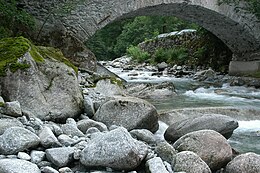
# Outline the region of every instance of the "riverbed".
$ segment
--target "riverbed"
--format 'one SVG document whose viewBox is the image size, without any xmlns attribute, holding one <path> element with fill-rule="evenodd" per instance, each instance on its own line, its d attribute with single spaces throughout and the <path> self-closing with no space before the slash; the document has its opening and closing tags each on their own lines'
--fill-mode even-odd
<svg viewBox="0 0 260 173">
<path fill-rule="evenodd" d="M 159 113 L 170 111 L 177 109 L 195 108 L 220 107 L 228 107 L 251 111 L 242 115 L 238 115 L 237 117 L 231 116 L 239 121 L 239 127 L 234 132 L 232 136 L 228 141 L 234 149 L 241 153 L 249 152 L 251 151 L 260 154 L 260 90 L 252 87 L 236 86 L 231 86 L 227 83 L 225 83 L 220 86 L 213 86 L 207 83 L 199 82 L 189 78 L 177 78 L 169 76 L 165 74 L 156 77 L 152 71 L 140 70 L 124 70 L 120 68 L 115 68 L 108 66 L 107 68 L 129 83 L 160 83 L 165 81 L 169 81 L 173 83 L 175 87 L 177 95 L 169 98 L 158 99 L 160 98 L 152 99 L 147 100 L 156 107 Z M 162 126 L 161 131 L 165 130 L 168 125 L 161 123 Z"/>
</svg>

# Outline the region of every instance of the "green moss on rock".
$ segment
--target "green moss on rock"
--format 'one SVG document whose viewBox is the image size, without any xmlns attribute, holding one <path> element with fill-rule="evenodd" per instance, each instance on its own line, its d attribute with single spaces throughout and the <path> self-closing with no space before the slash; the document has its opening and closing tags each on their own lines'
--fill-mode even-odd
<svg viewBox="0 0 260 173">
<path fill-rule="evenodd" d="M 34 60 L 38 63 L 43 63 L 46 58 L 50 59 L 54 59 L 60 62 L 64 63 L 68 66 L 74 69 L 75 72 L 78 73 L 78 69 L 68 60 L 65 58 L 60 50 L 50 47 L 35 46 L 27 39 L 23 37 L 16 37 L 14 38 L 5 38 L 0 40 L 0 76 L 5 76 L 6 74 L 6 70 L 9 69 L 13 73 L 17 71 L 18 69 L 23 70 L 30 68 L 30 64 L 26 63 L 25 61 L 21 61 L 20 59 L 28 50 Z"/>
<path fill-rule="evenodd" d="M 15 38 L 5 38 L 0 40 L 0 76 L 5 76 L 6 74 L 6 69 L 9 68 L 10 68 L 11 71 L 14 72 L 19 69 L 25 69 L 30 67 L 30 65 L 25 63 L 26 62 L 18 62 L 18 59 L 22 57 L 30 48 L 30 44 L 29 40 L 22 37 L 19 37 Z"/>
<path fill-rule="evenodd" d="M 78 73 L 78 71 L 77 67 L 72 64 L 69 60 L 65 58 L 61 51 L 58 49 L 56 49 L 52 47 L 46 47 L 38 46 L 37 49 L 39 53 L 44 57 L 42 58 L 53 58 L 57 60 L 58 61 L 62 62 L 68 66 L 74 69 L 75 72 Z"/>
</svg>

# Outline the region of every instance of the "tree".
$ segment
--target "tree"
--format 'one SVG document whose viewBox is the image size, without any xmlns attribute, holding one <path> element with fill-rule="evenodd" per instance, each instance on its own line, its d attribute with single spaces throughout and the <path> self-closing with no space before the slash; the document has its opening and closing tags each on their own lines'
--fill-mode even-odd
<svg viewBox="0 0 260 173">
<path fill-rule="evenodd" d="M 0 0 L 0 38 L 8 37 L 13 36 L 20 36 L 22 35 L 27 37 L 29 36 L 29 32 L 34 29 L 35 23 L 34 18 L 24 10 L 23 10 L 21 6 L 18 2 L 17 0 Z"/>
</svg>

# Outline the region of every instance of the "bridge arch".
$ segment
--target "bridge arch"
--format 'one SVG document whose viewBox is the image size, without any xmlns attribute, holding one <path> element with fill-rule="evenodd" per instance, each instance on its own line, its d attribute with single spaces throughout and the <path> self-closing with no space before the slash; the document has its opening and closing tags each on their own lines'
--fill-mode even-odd
<svg viewBox="0 0 260 173">
<path fill-rule="evenodd" d="M 82 5 L 77 7 L 73 12 L 75 14 L 81 14 L 75 17 L 75 15 L 67 16 L 64 22 L 67 27 L 73 30 L 76 37 L 82 40 L 86 40 L 89 36 L 93 35 L 96 31 L 112 21 L 124 18 L 145 15 L 153 15 L 174 16 L 196 23 L 214 34 L 224 42 L 238 58 L 244 58 L 243 56 L 248 53 L 256 52 L 260 50 L 260 23 L 256 21 L 253 15 L 244 14 L 235 12 L 233 7 L 225 5 L 218 6 L 218 0 L 93 0 L 88 3 L 87 2 Z"/>
<path fill-rule="evenodd" d="M 260 23 L 254 15 L 241 11 L 237 12 L 234 7 L 227 5 L 218 5 L 218 0 L 74 0 L 79 3 L 73 9 L 70 13 L 59 15 L 55 20 L 60 22 L 64 27 L 66 31 L 83 42 L 87 40 L 91 36 L 99 29 L 111 22 L 125 18 L 146 15 L 176 16 L 182 19 L 196 23 L 211 32 L 224 42 L 230 49 L 233 53 L 235 59 L 241 61 L 260 60 Z M 47 8 L 52 5 L 48 0 L 38 0 L 34 2 L 30 2 L 30 7 L 31 9 L 40 4 L 44 4 L 43 7 Z M 38 8 L 37 13 L 34 14 L 41 20 L 42 16 L 46 15 L 46 9 Z"/>
</svg>

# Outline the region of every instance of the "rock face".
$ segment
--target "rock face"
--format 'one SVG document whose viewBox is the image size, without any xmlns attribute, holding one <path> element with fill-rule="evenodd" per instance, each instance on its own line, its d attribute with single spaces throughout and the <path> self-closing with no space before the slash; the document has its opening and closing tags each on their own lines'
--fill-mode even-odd
<svg viewBox="0 0 260 173">
<path fill-rule="evenodd" d="M 218 132 L 228 139 L 232 134 L 234 130 L 238 127 L 238 122 L 234 119 L 230 117 L 223 115 L 215 114 L 211 114 L 213 115 L 206 115 L 199 117 L 193 118 L 189 118 L 175 123 L 169 126 L 164 135 L 165 139 L 171 141 L 175 142 L 177 140 L 182 136 L 190 132 L 206 129 L 209 129 L 214 130 Z"/>
<path fill-rule="evenodd" d="M 12 127 L 8 129 L 7 129 L 1 137 L 0 135 L 0 153 L 3 154 L 15 154 L 19 152 L 19 151 L 23 151 L 32 147 L 36 147 L 40 142 L 40 141 L 39 137 L 30 131 L 24 128 L 18 127 Z"/>
<path fill-rule="evenodd" d="M 125 127 L 127 130 L 138 129 L 147 129 L 153 132 L 155 132 L 158 128 L 159 124 L 158 123 L 158 114 L 154 106 L 147 102 L 147 101 L 132 97 L 123 97 L 117 96 L 119 97 L 113 97 L 115 98 L 109 101 L 108 101 L 101 106 L 96 113 L 93 118 L 94 120 L 102 122 L 108 126 L 109 127 L 112 125 L 116 125 Z"/>
<path fill-rule="evenodd" d="M 94 166 L 110 167 L 117 170 L 130 170 L 136 168 L 142 161 L 145 157 L 147 153 L 147 146 L 144 144 L 132 138 L 128 131 L 124 127 L 120 127 L 116 129 L 106 133 L 99 134 L 89 141 L 87 145 L 82 152 L 80 160 L 82 164 L 89 167 Z"/>
<path fill-rule="evenodd" d="M 219 133 L 215 131 L 211 130 L 200 130 L 198 131 L 192 132 L 185 135 L 180 138 L 173 144 L 174 148 L 178 150 L 179 151 L 192 151 L 200 156 L 200 158 L 206 162 L 209 167 L 213 170 L 217 170 L 223 167 L 231 160 L 232 156 L 232 149 L 225 138 Z"/>
<path fill-rule="evenodd" d="M 16 159 L 0 159 L 0 172 L 3 173 L 41 173 L 40 169 L 34 164 L 30 162 L 24 160 Z"/>
<path fill-rule="evenodd" d="M 172 163 L 172 167 L 174 168 L 174 171 L 179 172 L 184 171 L 182 172 L 191 173 L 211 173 L 211 171 L 207 164 L 196 154 L 194 152 L 188 151 L 183 151 L 177 154 L 176 155 Z"/>
<path fill-rule="evenodd" d="M 25 62 L 30 68 L 15 71 L 14 73 L 9 70 L 5 76 L 0 78 L 0 83 L 3 97 L 7 100 L 10 101 L 16 100 L 20 102 L 22 111 L 30 115 L 33 115 L 41 119 L 54 120 L 62 120 L 69 117 L 74 117 L 82 112 L 83 106 L 83 97 L 77 81 L 76 72 L 64 63 L 55 59 L 61 58 L 65 61 L 61 52 L 53 48 L 37 47 L 40 51 L 28 52 L 24 54 L 24 56 L 19 59 L 19 62 Z"/>
<path fill-rule="evenodd" d="M 254 153 L 245 153 L 247 154 L 243 154 L 236 157 L 230 162 L 228 164 L 226 167 L 225 173 L 235 173 L 239 172 L 244 173 L 256 173 L 260 172 L 260 155 L 258 155 Z"/>
</svg>

